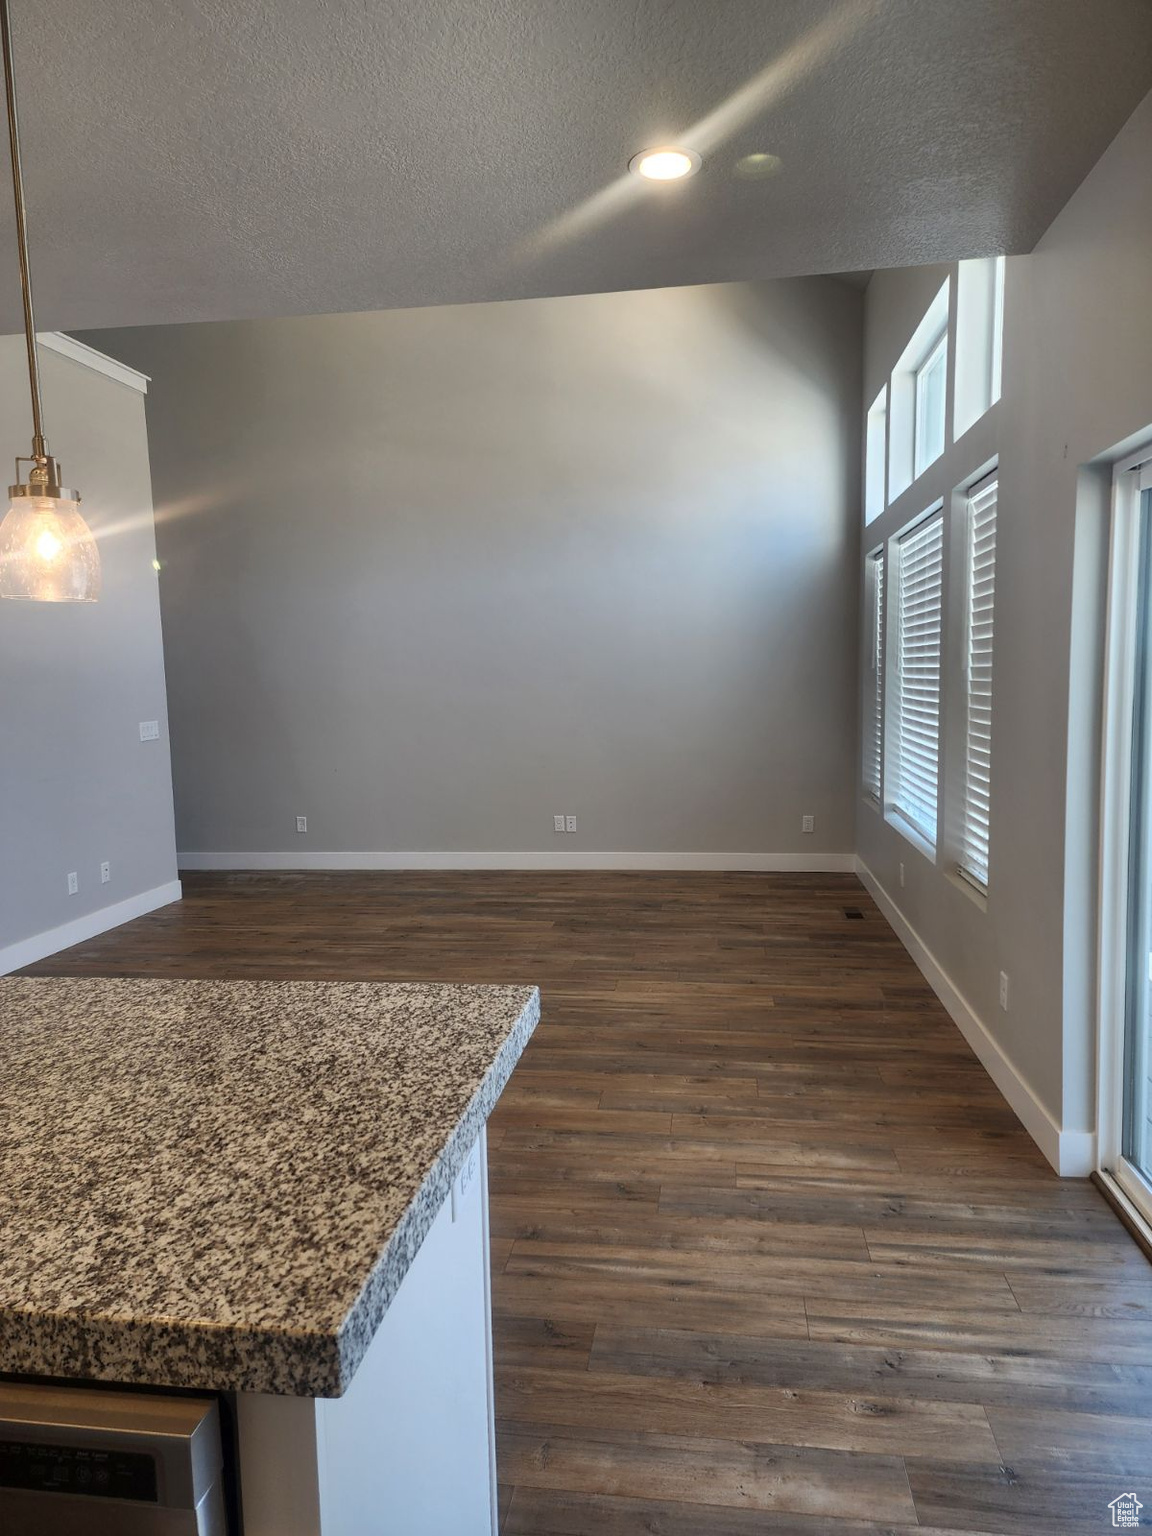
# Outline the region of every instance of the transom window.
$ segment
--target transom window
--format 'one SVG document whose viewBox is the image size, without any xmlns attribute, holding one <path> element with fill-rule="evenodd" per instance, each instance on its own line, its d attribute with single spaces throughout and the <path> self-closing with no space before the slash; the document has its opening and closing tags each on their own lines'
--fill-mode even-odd
<svg viewBox="0 0 1152 1536">
<path fill-rule="evenodd" d="M 914 438 L 915 442 L 915 472 L 916 478 L 943 453 L 945 437 L 945 407 L 947 364 L 947 330 L 941 333 L 915 374 Z"/>
</svg>

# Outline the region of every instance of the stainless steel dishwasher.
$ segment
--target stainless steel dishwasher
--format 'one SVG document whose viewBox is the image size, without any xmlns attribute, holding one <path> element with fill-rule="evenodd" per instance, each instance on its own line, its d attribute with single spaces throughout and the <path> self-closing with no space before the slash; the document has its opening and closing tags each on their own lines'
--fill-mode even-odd
<svg viewBox="0 0 1152 1536">
<path fill-rule="evenodd" d="M 77 1387 L 0 1383 L 0 1531 L 5 1536 L 227 1536 L 220 1415 L 216 1399 L 205 1396 L 179 1396 Z"/>
</svg>

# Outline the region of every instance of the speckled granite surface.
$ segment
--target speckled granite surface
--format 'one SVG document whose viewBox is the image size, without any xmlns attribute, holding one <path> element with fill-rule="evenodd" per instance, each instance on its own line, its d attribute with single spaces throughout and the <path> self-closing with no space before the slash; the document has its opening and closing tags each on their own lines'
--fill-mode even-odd
<svg viewBox="0 0 1152 1536">
<path fill-rule="evenodd" d="M 0 1372 L 332 1397 L 343 1392 L 538 1020 L 539 993 L 526 987 L 353 983 L 5 978 L 0 990 Z"/>
</svg>

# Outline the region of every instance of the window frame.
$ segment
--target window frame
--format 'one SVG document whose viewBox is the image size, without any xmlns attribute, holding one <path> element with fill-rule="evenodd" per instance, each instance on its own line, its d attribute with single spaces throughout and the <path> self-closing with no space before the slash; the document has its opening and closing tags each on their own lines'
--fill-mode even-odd
<svg viewBox="0 0 1152 1536">
<path fill-rule="evenodd" d="M 925 352 L 921 362 L 913 371 L 913 405 L 912 422 L 913 444 L 913 482 L 919 479 L 924 472 L 943 455 L 947 441 L 948 328 L 946 322 Z M 925 380 L 938 361 L 940 366 L 941 382 L 939 421 L 939 447 L 930 457 L 921 458 L 921 441 L 924 407 Z"/>
<path fill-rule="evenodd" d="M 888 503 L 887 484 L 889 384 L 886 380 L 880 392 L 865 414 L 864 519 L 866 527 L 882 515 Z"/>
<path fill-rule="evenodd" d="M 1001 255 L 996 257 L 993 271 L 992 326 L 990 346 L 991 351 L 990 366 L 989 408 L 1000 400 L 1002 392 L 1003 352 L 1003 338 L 1005 307 L 1006 257 Z"/>
<path fill-rule="evenodd" d="M 1152 489 L 1152 440 L 1115 464 L 1113 474 L 1105 645 L 1100 822 L 1100 879 L 1097 980 L 1097 1172 L 1137 1225 L 1152 1233 L 1148 1192 L 1137 1172 L 1129 1168 L 1123 1154 L 1126 1025 L 1128 1008 L 1131 848 L 1134 802 L 1134 705 L 1138 665 L 1143 494 Z"/>
<path fill-rule="evenodd" d="M 1004 307 L 1005 259 L 1001 256 L 966 259 L 958 262 L 952 368 L 952 439 L 954 443 L 964 437 L 1001 397 Z"/>
<path fill-rule="evenodd" d="M 890 373 L 888 399 L 887 501 L 889 506 L 899 501 L 919 479 L 916 463 L 915 419 L 916 374 L 945 337 L 946 347 L 943 456 L 949 445 L 949 401 L 953 384 L 954 358 L 950 332 L 953 321 L 955 284 L 951 272 L 935 293 Z"/>
</svg>

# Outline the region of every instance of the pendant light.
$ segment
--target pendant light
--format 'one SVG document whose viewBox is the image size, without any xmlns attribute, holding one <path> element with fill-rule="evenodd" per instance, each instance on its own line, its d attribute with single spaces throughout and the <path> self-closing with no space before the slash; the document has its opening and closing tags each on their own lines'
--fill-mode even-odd
<svg viewBox="0 0 1152 1536">
<path fill-rule="evenodd" d="M 32 454 L 16 459 L 16 484 L 9 487 L 10 508 L 0 524 L 0 597 L 47 602 L 93 602 L 99 595 L 101 576 L 99 552 L 94 537 L 79 512 L 79 493 L 60 484 L 60 468 L 50 453 L 44 433 L 39 368 L 30 274 L 8 0 L 0 0 L 0 18 L 17 238 L 32 411 Z M 21 464 L 30 464 L 26 480 L 21 479 Z"/>
</svg>

